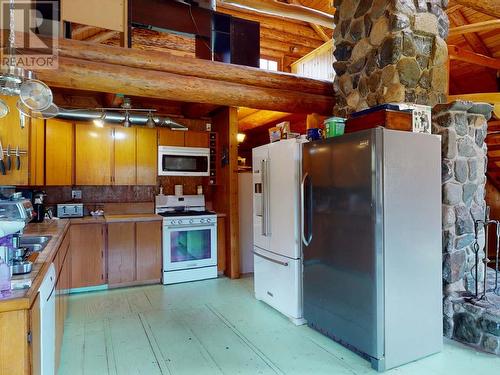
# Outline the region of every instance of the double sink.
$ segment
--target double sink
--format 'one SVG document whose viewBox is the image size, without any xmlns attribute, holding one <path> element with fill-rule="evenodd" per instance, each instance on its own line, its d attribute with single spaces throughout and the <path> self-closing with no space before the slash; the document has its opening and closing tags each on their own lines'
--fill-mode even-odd
<svg viewBox="0 0 500 375">
<path fill-rule="evenodd" d="M 19 238 L 18 249 L 14 250 L 16 252 L 14 257 L 19 257 L 18 261 L 14 259 L 11 265 L 12 274 L 16 275 L 20 275 L 30 273 L 32 269 L 34 260 L 36 259 L 38 253 L 41 253 L 46 247 L 52 236 L 28 236 Z M 27 254 L 36 254 L 35 258 L 33 259 Z"/>
<path fill-rule="evenodd" d="M 51 236 L 27 236 L 25 237 L 21 237 L 19 241 L 19 247 L 28 249 L 29 252 L 36 253 L 42 252 L 46 247 L 51 238 Z"/>
</svg>

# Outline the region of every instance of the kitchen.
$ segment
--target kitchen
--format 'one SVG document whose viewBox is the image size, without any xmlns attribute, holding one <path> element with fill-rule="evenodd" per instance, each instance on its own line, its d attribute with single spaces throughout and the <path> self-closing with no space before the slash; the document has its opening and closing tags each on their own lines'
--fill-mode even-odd
<svg viewBox="0 0 500 375">
<path fill-rule="evenodd" d="M 331 43 L 332 30 L 309 26 L 310 16 L 320 24 L 333 25 L 333 14 L 283 2 L 261 1 L 266 13 L 303 14 L 297 23 L 262 15 L 260 57 L 267 69 L 246 66 L 233 42 L 228 50 L 213 48 L 218 62 L 206 58 L 207 38 L 238 37 L 239 26 L 252 35 L 256 15 L 230 4 L 218 4 L 214 34 L 205 34 L 207 4 L 172 0 L 142 7 L 139 1 L 129 1 L 129 22 L 118 22 L 115 0 L 107 17 L 85 25 L 83 7 L 62 8 L 57 20 L 66 26 L 57 47 L 58 70 L 35 69 L 36 79 L 12 80 L 15 95 L 1 95 L 4 117 L 0 119 L 2 208 L 10 213 L 2 216 L 0 256 L 12 266 L 12 278 L 0 301 L 0 374 L 101 373 L 365 373 L 374 370 L 426 373 L 443 373 L 442 368 L 460 373 L 494 366 L 496 337 L 487 324 L 470 349 L 443 338 L 459 334 L 465 309 L 456 305 L 455 329 L 445 331 L 451 314 L 446 310 L 443 333 L 443 305 L 454 295 L 443 294 L 443 282 L 456 282 L 456 260 L 442 260 L 441 161 L 441 137 L 415 133 L 416 120 L 430 133 L 430 111 L 416 106 L 378 107 L 363 113 L 362 77 L 355 105 L 345 86 L 334 92 L 332 81 L 271 71 L 274 57 L 280 70 L 292 70 L 302 54 Z M 481 183 L 481 173 L 472 174 L 473 156 L 482 155 L 480 132 L 488 106 L 440 105 L 432 113 L 445 124 L 446 111 L 460 112 L 474 123 L 468 155 L 459 155 L 468 165 L 467 187 Z M 334 67 L 343 78 L 353 72 L 341 68 L 364 51 L 362 47 L 348 53 L 339 34 Z M 277 28 L 293 27 L 307 48 L 283 46 L 287 37 L 270 35 L 267 21 Z M 191 23 L 170 21 L 174 36 L 162 37 L 162 20 L 153 17 L 160 9 L 178 21 L 192 19 L 197 31 Z M 368 89 L 381 103 L 412 102 L 389 91 Z M 456 245 L 472 236 L 457 223 L 456 231 L 445 221 L 447 234 Z M 330 134 L 328 119 L 333 110 L 348 121 L 334 119 L 347 133 Z M 466 200 L 466 185 L 459 207 L 476 205 L 479 195 Z M 443 186 L 445 209 L 457 203 Z M 251 59 L 255 59 L 255 45 L 245 41 Z M 165 11 L 167 2 L 185 16 Z M 240 183 L 244 170 L 249 177 L 245 188 Z M 92 2 L 90 18 L 95 18 L 97 6 Z M 337 11 L 345 16 L 348 9 L 339 4 Z M 185 34 L 195 35 L 187 47 Z M 482 307 L 482 320 L 491 312 Z M 466 138 L 457 122 L 457 133 Z M 36 108 L 44 100 L 51 105 Z M 433 131 L 446 131 L 433 124 Z"/>
</svg>

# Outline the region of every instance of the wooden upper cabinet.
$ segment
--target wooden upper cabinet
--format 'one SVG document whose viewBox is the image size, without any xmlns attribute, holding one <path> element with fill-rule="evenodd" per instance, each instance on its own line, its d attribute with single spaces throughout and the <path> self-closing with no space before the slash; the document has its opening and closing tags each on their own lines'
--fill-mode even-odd
<svg viewBox="0 0 500 375">
<path fill-rule="evenodd" d="M 75 183 L 78 185 L 112 185 L 112 168 L 113 136 L 113 128 L 107 126 L 100 128 L 92 126 L 87 123 L 77 123 L 75 126 L 75 146 L 76 150 L 75 167 Z"/>
<path fill-rule="evenodd" d="M 136 140 L 136 154 L 137 158 L 136 162 L 137 172 L 137 185 L 156 185 L 157 169 L 157 133 L 156 129 L 140 128 L 139 127 L 135 130 L 137 131 Z"/>
<path fill-rule="evenodd" d="M 185 131 L 178 131 L 162 128 L 158 128 L 158 145 L 165 146 L 176 146 L 181 147 L 185 146 Z"/>
<path fill-rule="evenodd" d="M 208 148 L 209 146 L 209 133 L 207 132 L 193 131 L 188 131 L 185 135 L 185 146 L 188 147 L 197 147 Z"/>
<path fill-rule="evenodd" d="M 15 150 L 18 145 L 21 151 L 27 151 L 29 146 L 30 119 L 26 117 L 26 125 L 24 129 L 21 129 L 19 112 L 16 108 L 16 104 L 18 97 L 1 96 L 0 98 L 9 106 L 10 111 L 6 117 L 0 119 L 0 138 L 4 151 L 6 151 L 10 143 L 11 149 L 12 167 L 10 171 L 6 171 L 6 175 L 0 175 L 0 185 L 28 185 L 29 167 L 28 158 L 26 154 L 21 155 L 21 167 L 19 171 L 15 167 Z M 7 165 L 7 160 L 4 155 L 4 161 Z"/>
<path fill-rule="evenodd" d="M 45 121 L 42 119 L 32 119 L 30 126 L 30 137 L 29 160 L 29 184 L 33 186 L 40 186 L 45 184 L 45 177 L 44 173 L 45 167 Z"/>
<path fill-rule="evenodd" d="M 104 236 L 104 224 L 75 224 L 70 226 L 71 262 L 71 288 L 91 287 L 105 284 L 104 269 L 105 264 L 104 259 L 104 251 L 105 247 Z"/>
<path fill-rule="evenodd" d="M 148 281 L 155 282 L 160 282 L 162 275 L 162 258 L 161 254 L 162 240 L 162 221 L 157 221 L 153 222 L 136 222 L 136 252 L 137 261 L 136 280 L 144 282 Z"/>
<path fill-rule="evenodd" d="M 113 127 L 114 149 L 114 175 L 112 178 L 112 182 L 116 185 L 136 185 L 136 128 L 127 128 L 120 126 Z"/>
<path fill-rule="evenodd" d="M 71 122 L 55 119 L 50 119 L 46 121 L 45 132 L 45 184 L 49 186 L 61 186 L 73 184 L 73 172 L 74 136 L 73 123 Z"/>
<path fill-rule="evenodd" d="M 108 234 L 107 238 L 108 258 L 108 283 L 110 286 L 133 282 L 136 278 L 136 261 L 135 238 L 135 222 L 124 222 L 122 223 L 109 223 L 107 227 Z"/>
</svg>

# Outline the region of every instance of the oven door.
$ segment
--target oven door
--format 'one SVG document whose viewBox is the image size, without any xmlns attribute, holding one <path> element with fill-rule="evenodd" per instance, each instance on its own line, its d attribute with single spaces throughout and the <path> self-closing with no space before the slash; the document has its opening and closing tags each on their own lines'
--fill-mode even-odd
<svg viewBox="0 0 500 375">
<path fill-rule="evenodd" d="M 209 166 L 210 158 L 210 150 L 206 148 L 178 147 L 172 147 L 160 146 L 158 149 L 158 176 L 209 176 L 210 172 Z"/>
<path fill-rule="evenodd" d="M 163 235 L 164 252 L 163 256 L 164 268 L 165 272 L 176 270 L 213 266 L 217 264 L 217 236 L 216 223 L 211 225 L 185 226 L 164 226 Z"/>
</svg>

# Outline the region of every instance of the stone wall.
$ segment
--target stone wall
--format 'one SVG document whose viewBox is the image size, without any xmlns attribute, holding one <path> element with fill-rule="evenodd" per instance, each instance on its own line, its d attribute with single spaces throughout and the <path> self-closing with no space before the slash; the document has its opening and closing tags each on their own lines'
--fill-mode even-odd
<svg viewBox="0 0 500 375">
<path fill-rule="evenodd" d="M 433 109 L 433 133 L 442 135 L 442 179 L 443 203 L 442 207 L 443 243 L 443 283 L 444 335 L 493 353 L 500 353 L 500 314 L 495 315 L 496 308 L 489 304 L 483 305 L 470 298 L 476 293 L 474 268 L 475 262 L 475 221 L 484 220 L 486 207 L 485 196 L 487 149 L 485 141 L 487 130 L 487 121 L 491 116 L 492 105 L 462 101 L 458 101 L 448 104 L 437 105 Z M 480 234 L 479 260 L 484 258 L 484 230 Z M 478 276 L 481 282 L 485 273 L 484 265 L 480 262 Z M 483 291 L 483 283 L 479 282 L 479 292 Z"/>
<path fill-rule="evenodd" d="M 334 67 L 336 74 L 335 82 L 336 102 L 334 113 L 340 116 L 379 104 L 393 102 L 406 102 L 430 105 L 446 102 L 446 93 L 448 85 L 446 39 L 448 32 L 448 19 L 443 9 L 447 6 L 448 0 L 335 0 L 337 6 L 334 36 L 336 61 Z"/>
</svg>

